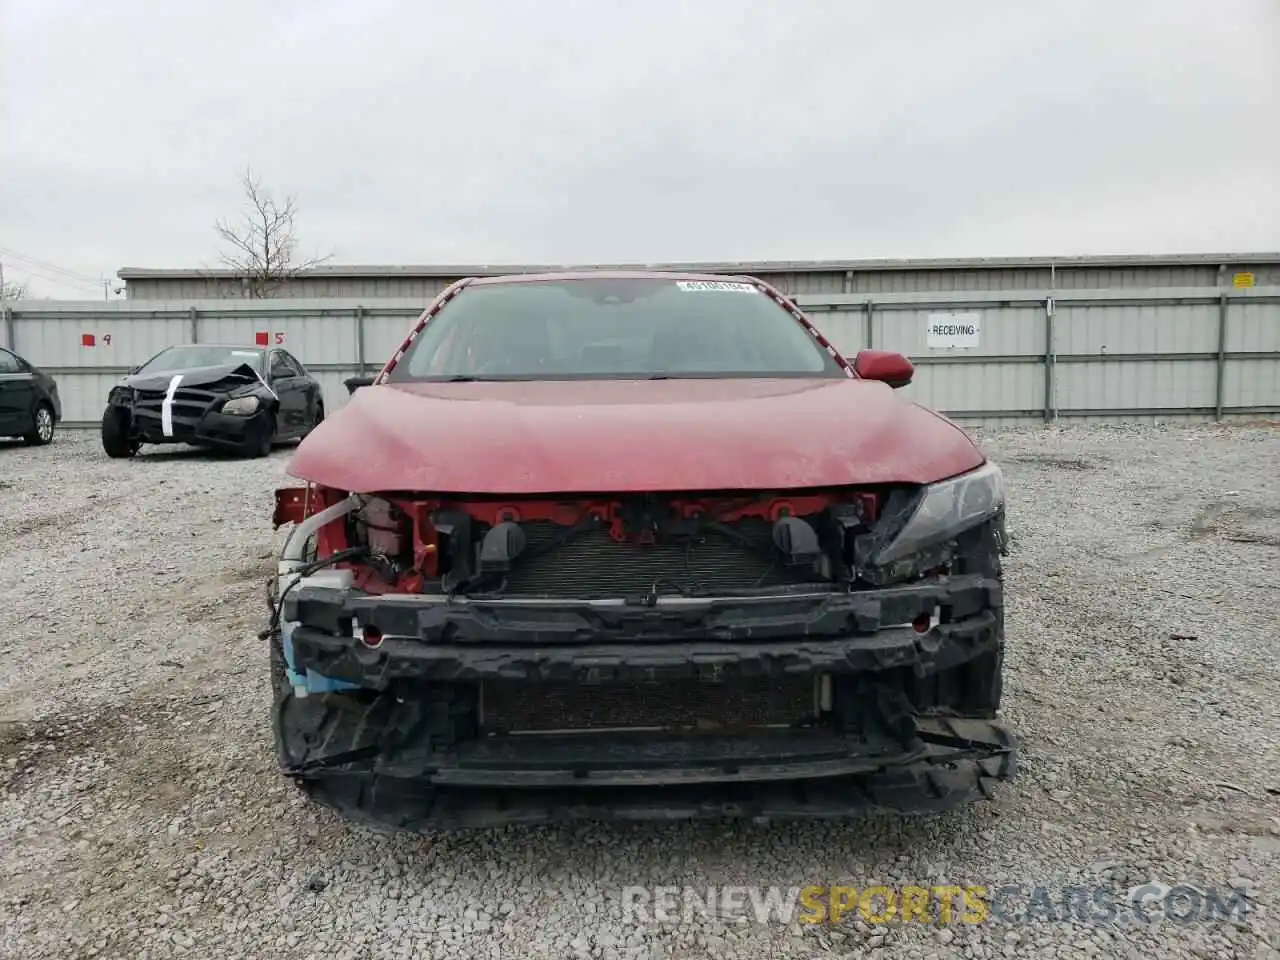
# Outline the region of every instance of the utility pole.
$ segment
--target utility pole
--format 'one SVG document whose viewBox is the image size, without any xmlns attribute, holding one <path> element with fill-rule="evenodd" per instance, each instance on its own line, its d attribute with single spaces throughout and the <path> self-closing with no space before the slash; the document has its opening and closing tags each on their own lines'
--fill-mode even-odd
<svg viewBox="0 0 1280 960">
<path fill-rule="evenodd" d="M 7 300 L 4 294 L 5 290 L 3 268 L 3 262 L 0 260 L 0 328 L 3 328 L 3 335 L 5 342 L 5 346 L 12 350 L 14 346 L 14 331 L 10 320 Z"/>
</svg>

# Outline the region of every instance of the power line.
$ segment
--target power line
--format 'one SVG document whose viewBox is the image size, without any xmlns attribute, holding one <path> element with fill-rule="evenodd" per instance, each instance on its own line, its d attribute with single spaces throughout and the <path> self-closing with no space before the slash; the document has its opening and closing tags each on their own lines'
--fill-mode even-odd
<svg viewBox="0 0 1280 960">
<path fill-rule="evenodd" d="M 103 281 L 96 282 L 61 275 L 35 267 L 25 263 L 19 263 L 24 272 L 41 280 L 72 287 L 81 290 L 87 290 L 92 289 L 96 292 L 102 288 Z"/>
<path fill-rule="evenodd" d="M 0 254 L 34 268 L 38 268 L 97 286 L 101 284 L 104 278 L 90 276 L 35 257 L 29 256 L 0 245 Z"/>
<path fill-rule="evenodd" d="M 63 275 L 24 263 L 18 262 L 23 271 L 44 280 L 85 289 L 93 288 L 97 289 L 101 287 L 103 281 L 93 281 L 74 276 Z"/>
<path fill-rule="evenodd" d="M 109 299 L 109 281 L 105 279 L 97 279 L 70 269 L 0 246 L 0 254 L 8 257 L 17 263 L 27 273 L 42 280 L 84 291 L 92 290 L 96 293 L 100 288 L 103 292 L 104 297 Z"/>
</svg>

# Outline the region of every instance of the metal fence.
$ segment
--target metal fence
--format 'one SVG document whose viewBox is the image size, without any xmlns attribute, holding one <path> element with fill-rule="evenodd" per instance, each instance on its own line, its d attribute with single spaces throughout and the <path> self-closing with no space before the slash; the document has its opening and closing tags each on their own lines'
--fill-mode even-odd
<svg viewBox="0 0 1280 960">
<path fill-rule="evenodd" d="M 1156 288 L 1125 291 L 1042 291 L 894 294 L 811 294 L 795 298 L 839 348 L 849 356 L 866 347 L 898 350 L 910 357 L 919 369 L 905 394 L 958 420 L 985 425 L 1065 418 L 1102 420 L 1237 419 L 1280 414 L 1280 286 L 1221 290 Z M 423 300 L 290 300 L 157 302 L 16 302 L 0 310 L 0 342 L 57 377 L 68 427 L 98 424 L 109 388 L 130 369 L 168 345 L 198 342 L 282 344 L 321 380 L 329 411 L 346 402 L 345 377 L 375 371 L 389 358 L 424 307 Z"/>
</svg>

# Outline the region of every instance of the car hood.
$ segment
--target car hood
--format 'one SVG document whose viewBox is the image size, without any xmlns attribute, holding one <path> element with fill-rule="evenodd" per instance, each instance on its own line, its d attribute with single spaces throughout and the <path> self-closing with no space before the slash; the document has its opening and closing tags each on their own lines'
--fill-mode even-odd
<svg viewBox="0 0 1280 960">
<path fill-rule="evenodd" d="M 225 389 L 231 390 L 248 385 L 260 383 L 261 379 L 253 367 L 246 363 L 242 363 L 173 370 L 157 373 L 141 373 L 128 376 L 123 379 L 122 384 L 135 389 L 148 390 L 167 390 L 173 376 L 182 375 L 181 386 L 207 386 L 220 385 L 225 381 Z"/>
<path fill-rule="evenodd" d="M 766 490 L 891 482 L 928 483 L 980 466 L 985 457 L 957 426 L 879 383 L 847 379 L 791 380 L 771 379 L 675 380 L 387 384 L 359 389 L 344 407 L 324 420 L 298 448 L 287 470 L 293 477 L 350 492 L 402 490 L 488 494 L 615 493 L 696 490 Z"/>
</svg>

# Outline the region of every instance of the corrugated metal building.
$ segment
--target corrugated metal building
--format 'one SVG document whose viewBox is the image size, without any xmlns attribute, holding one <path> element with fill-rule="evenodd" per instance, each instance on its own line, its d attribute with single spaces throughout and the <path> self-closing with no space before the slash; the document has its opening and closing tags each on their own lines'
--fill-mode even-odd
<svg viewBox="0 0 1280 960">
<path fill-rule="evenodd" d="M 429 299 L 460 277 L 580 269 L 673 269 L 692 272 L 744 274 L 761 278 L 789 294 L 886 294 L 1054 290 L 1185 289 L 1280 285 L 1280 253 L 1210 254 L 902 260 L 868 260 L 560 265 L 322 266 L 308 271 L 272 293 L 273 297 L 307 299 Z M 118 272 L 130 300 L 161 301 L 202 300 L 245 297 L 247 285 L 235 272 L 223 270 L 121 268 Z"/>
</svg>

